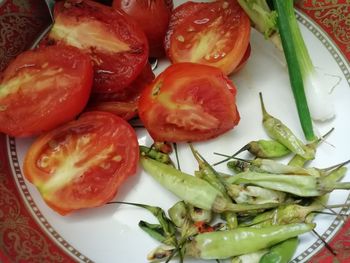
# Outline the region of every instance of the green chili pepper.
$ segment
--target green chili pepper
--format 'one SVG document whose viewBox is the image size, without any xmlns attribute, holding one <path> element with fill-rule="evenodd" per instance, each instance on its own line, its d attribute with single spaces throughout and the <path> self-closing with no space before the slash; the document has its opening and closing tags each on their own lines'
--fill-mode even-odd
<svg viewBox="0 0 350 263">
<path fill-rule="evenodd" d="M 228 186 L 229 194 L 236 202 L 237 203 L 257 204 L 268 203 L 282 203 L 286 198 L 286 194 L 283 192 L 264 188 L 255 186 L 247 186 L 231 184 L 232 185 Z"/>
<path fill-rule="evenodd" d="M 271 248 L 269 252 L 263 255 L 259 262 L 260 263 L 288 263 L 292 258 L 295 252 L 299 242 L 297 237 L 294 237 L 277 244 Z"/>
<path fill-rule="evenodd" d="M 246 262 L 253 263 L 259 263 L 259 262 L 263 255 L 267 253 L 270 250 L 266 249 L 262 249 L 264 250 L 259 250 L 259 251 L 246 254 L 245 254 L 238 256 L 233 257 L 231 263 L 248 263 Z"/>
<path fill-rule="evenodd" d="M 285 156 L 289 154 L 290 154 L 290 150 L 287 147 L 280 143 L 274 140 L 259 140 L 257 141 L 253 141 L 249 143 L 249 146 L 248 151 L 257 157 L 262 158 L 277 158 Z"/>
<path fill-rule="evenodd" d="M 176 247 L 172 246 L 164 245 L 160 245 L 149 253 L 147 256 L 147 260 L 151 262 L 158 262 L 162 260 L 168 260 L 172 258 L 176 252 Z"/>
<path fill-rule="evenodd" d="M 192 152 L 193 155 L 198 163 L 201 175 L 200 178 L 206 181 L 222 193 L 223 196 L 229 201 L 231 201 L 231 199 L 227 193 L 224 180 L 222 180 L 221 176 L 217 173 L 213 167 L 209 165 L 209 163 L 196 151 L 192 145 L 193 144 L 190 144 L 190 148 Z"/>
<path fill-rule="evenodd" d="M 151 224 L 145 221 L 141 220 L 138 225 L 139 225 L 139 227 L 153 238 L 162 243 L 167 243 L 165 234 L 163 228 L 160 224 Z"/>
<path fill-rule="evenodd" d="M 161 163 L 149 158 L 143 156 L 140 158 L 143 169 L 164 187 L 179 197 L 180 199 L 197 207 L 208 210 L 212 210 L 219 213 L 226 211 L 239 212 L 248 212 L 252 210 L 256 210 L 272 208 L 279 205 L 273 204 L 250 205 L 234 204 L 226 199 L 219 190 L 218 190 L 206 181 L 196 177 L 189 175 L 178 170 L 171 166 Z"/>
<path fill-rule="evenodd" d="M 315 155 L 315 150 L 308 147 L 299 140 L 287 126 L 282 123 L 279 119 L 275 118 L 269 114 L 266 110 L 264 103 L 263 98 L 261 93 L 259 93 L 262 111 L 263 113 L 263 125 L 265 129 L 269 136 L 285 146 L 292 152 L 296 154 L 301 156 L 307 160 L 314 159 Z"/>
<path fill-rule="evenodd" d="M 299 155 L 294 155 L 292 159 L 288 162 L 288 165 L 298 167 L 303 167 L 309 160 L 306 159 Z M 334 128 L 333 128 L 329 131 L 323 136 L 306 145 L 308 147 L 311 149 L 314 149 L 316 152 L 316 149 L 320 143 L 324 141 L 325 138 L 333 132 Z"/>
<path fill-rule="evenodd" d="M 186 253 L 197 258 L 208 259 L 223 259 L 238 255 L 245 254 L 261 250 L 288 239 L 312 230 L 315 226 L 315 224 L 290 224 L 286 225 L 279 225 L 262 228 L 237 228 L 233 230 L 221 231 L 199 234 L 189 241 L 186 246 Z"/>
<path fill-rule="evenodd" d="M 255 171 L 257 168 L 251 165 L 250 163 L 243 160 L 233 160 L 226 163 L 228 168 L 236 173 L 239 173 L 247 171 Z M 259 171 L 260 171 L 260 169 L 256 170 Z"/>
<path fill-rule="evenodd" d="M 153 148 L 149 148 L 145 146 L 139 146 L 140 152 L 141 155 L 146 156 L 147 156 L 160 162 L 168 164 L 172 164 L 172 162 L 168 154 L 166 154 L 157 150 Z"/>
<path fill-rule="evenodd" d="M 297 166 L 286 165 L 276 161 L 268 159 L 257 158 L 253 160 L 246 160 L 240 159 L 228 162 L 227 165 L 228 167 L 236 172 L 250 171 L 263 172 L 278 174 L 286 174 L 307 175 L 311 175 L 320 176 L 320 172 L 319 169 L 311 168 L 305 168 Z"/>
<path fill-rule="evenodd" d="M 180 201 L 176 203 L 169 209 L 168 210 L 168 214 L 172 222 L 179 228 L 186 224 L 187 221 L 190 220 L 185 202 L 184 201 Z"/>
<path fill-rule="evenodd" d="M 209 223 L 212 219 L 212 211 L 210 210 L 206 210 L 199 208 L 196 207 L 190 204 L 187 205 L 190 218 L 191 218 L 193 222 L 200 222 Z"/>
<path fill-rule="evenodd" d="M 307 176 L 301 175 L 286 175 L 265 173 L 253 172 L 247 171 L 249 172 L 243 172 L 231 177 L 226 179 L 227 183 L 242 184 L 251 184 L 270 189 L 290 193 L 298 196 L 305 197 L 310 197 L 323 195 L 336 189 L 350 189 L 350 183 L 344 182 L 336 182 L 329 184 L 325 184 L 322 177 L 318 177 L 311 175 Z"/>
<path fill-rule="evenodd" d="M 335 183 L 335 182 L 339 182 L 346 174 L 348 169 L 346 167 L 342 166 L 332 171 L 323 178 L 323 184 L 327 185 L 331 185 Z"/>
<path fill-rule="evenodd" d="M 237 214 L 227 211 L 229 212 L 226 212 L 222 213 L 222 218 L 226 221 L 226 225 L 227 229 L 231 230 L 237 228 L 238 224 Z"/>
<path fill-rule="evenodd" d="M 176 231 L 176 229 L 174 224 L 165 214 L 164 210 L 159 207 L 147 205 L 146 204 L 132 203 L 126 202 L 115 201 L 109 203 L 123 204 L 135 206 L 143 208 L 149 211 L 150 212 L 157 218 L 162 229 L 162 233 L 158 231 L 159 235 L 160 233 L 164 236 L 165 240 L 163 241 L 162 242 L 168 245 L 175 245 L 177 244 L 176 235 L 175 237 Z M 151 232 L 156 236 L 155 230 L 157 225 L 153 225 L 151 228 L 151 225 L 146 223 L 143 220 L 140 227 L 144 230 L 147 229 L 147 231 L 146 232 L 150 234 Z"/>
<path fill-rule="evenodd" d="M 216 163 L 213 165 L 217 165 L 227 161 L 233 158 L 239 154 L 240 153 L 247 150 L 248 151 L 252 154 L 259 158 L 276 158 L 285 156 L 289 154 L 290 150 L 282 144 L 274 140 L 260 140 L 256 141 L 252 141 L 247 144 L 231 156 L 225 155 L 223 155 L 219 153 L 214 153 L 214 154 L 227 157 L 228 158 L 223 159 L 223 160 Z"/>
</svg>

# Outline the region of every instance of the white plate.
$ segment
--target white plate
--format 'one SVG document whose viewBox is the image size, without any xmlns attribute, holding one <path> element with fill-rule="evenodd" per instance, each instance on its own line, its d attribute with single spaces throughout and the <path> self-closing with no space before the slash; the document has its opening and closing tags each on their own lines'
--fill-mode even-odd
<svg viewBox="0 0 350 263">
<path fill-rule="evenodd" d="M 139 219 L 155 223 L 155 218 L 143 209 L 129 206 L 112 205 L 76 212 L 63 217 L 54 212 L 44 203 L 35 187 L 20 175 L 16 175 L 15 180 L 32 215 L 52 239 L 76 260 L 84 262 L 94 261 L 99 263 L 120 262 L 146 262 L 146 255 L 159 244 L 138 228 Z M 252 52 L 246 67 L 233 77 L 233 81 L 238 88 L 237 103 L 241 117 L 239 125 L 233 130 L 213 140 L 194 144 L 201 154 L 210 162 L 221 160 L 213 152 L 232 154 L 246 143 L 252 140 L 267 138 L 261 123 L 262 117 L 257 93 L 262 92 L 269 112 L 285 122 L 299 137 L 303 138 L 290 86 L 286 67 L 281 64 L 281 60 L 273 46 L 253 30 L 251 37 Z M 335 126 L 335 130 L 331 135 L 318 149 L 316 159 L 311 165 L 318 167 L 326 167 L 350 159 L 348 130 L 350 126 L 349 122 L 350 110 L 350 80 L 345 78 L 350 70 L 346 60 L 335 46 L 318 27 L 300 13 L 297 17 L 301 23 L 301 29 L 315 65 L 325 74 L 329 86 L 334 88 L 332 94 L 336 103 L 336 118 L 326 123 L 316 123 L 315 128 L 322 135 Z M 118 194 L 116 200 L 149 204 L 159 206 L 166 210 L 172 206 L 178 199 L 162 187 L 139 168 L 138 173 L 127 181 Z M 303 234 L 293 262 L 305 262 L 320 249 L 322 244 L 312 233 Z M 21 165 L 25 152 L 33 139 L 7 139 L 12 169 Z M 318 215 L 316 219 L 317 226 L 316 231 L 328 241 L 344 223 L 329 215 Z M 197 166 L 186 144 L 181 144 L 179 148 L 181 168 L 188 173 L 193 173 Z M 349 192 L 339 190 L 331 194 L 329 203 L 334 204 L 349 202 Z M 145 130 L 137 129 L 140 144 L 150 145 L 152 141 Z M 159 63 L 156 73 L 161 72 L 169 63 L 164 60 Z M 185 262 L 202 262 L 199 260 L 189 259 Z M 350 182 L 350 173 L 344 179 Z M 218 169 L 225 170 L 224 164 Z M 349 213 L 344 208 L 343 213 Z"/>
</svg>

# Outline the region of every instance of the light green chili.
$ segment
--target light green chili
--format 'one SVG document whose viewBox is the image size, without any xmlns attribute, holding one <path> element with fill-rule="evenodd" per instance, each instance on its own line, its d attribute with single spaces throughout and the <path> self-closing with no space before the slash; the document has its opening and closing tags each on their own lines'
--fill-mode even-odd
<svg viewBox="0 0 350 263">
<path fill-rule="evenodd" d="M 140 158 L 143 169 L 164 187 L 179 197 L 180 199 L 197 207 L 208 210 L 213 210 L 214 212 L 221 213 L 225 211 L 240 212 L 248 212 L 254 210 L 266 209 L 278 206 L 277 204 L 246 205 L 240 204 L 234 204 L 223 197 L 222 193 L 206 181 L 182 172 L 173 167 L 143 156 Z"/>
<path fill-rule="evenodd" d="M 282 123 L 279 119 L 275 118 L 269 114 L 266 110 L 264 103 L 263 98 L 261 93 L 259 93 L 262 111 L 263 113 L 263 125 L 265 129 L 269 136 L 285 146 L 292 152 L 303 157 L 304 159 L 309 160 L 314 159 L 315 155 L 315 150 L 308 147 L 300 141 L 286 125 Z"/>
<path fill-rule="evenodd" d="M 197 258 L 208 259 L 223 259 L 235 256 L 249 253 L 261 250 L 288 239 L 312 230 L 315 226 L 315 224 L 289 224 L 287 225 L 279 225 L 262 228 L 237 228 L 233 230 L 210 232 L 196 235 L 186 246 L 186 253 Z"/>
</svg>

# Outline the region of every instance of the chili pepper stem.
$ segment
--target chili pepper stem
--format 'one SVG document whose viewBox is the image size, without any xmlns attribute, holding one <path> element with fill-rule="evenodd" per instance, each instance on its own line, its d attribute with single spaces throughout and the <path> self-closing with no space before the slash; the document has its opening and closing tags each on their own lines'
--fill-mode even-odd
<svg viewBox="0 0 350 263">
<path fill-rule="evenodd" d="M 250 148 L 249 144 L 246 145 L 242 147 L 242 148 L 232 155 L 231 156 L 218 153 L 214 152 L 215 155 L 223 156 L 224 157 L 228 157 L 220 161 L 213 164 L 213 166 L 215 166 L 225 162 L 235 157 L 236 156 L 240 153 L 249 149 Z"/>
<path fill-rule="evenodd" d="M 338 169 L 350 163 L 350 159 L 348 160 L 343 162 L 329 167 L 321 169 L 321 170 L 325 172 Z"/>
</svg>

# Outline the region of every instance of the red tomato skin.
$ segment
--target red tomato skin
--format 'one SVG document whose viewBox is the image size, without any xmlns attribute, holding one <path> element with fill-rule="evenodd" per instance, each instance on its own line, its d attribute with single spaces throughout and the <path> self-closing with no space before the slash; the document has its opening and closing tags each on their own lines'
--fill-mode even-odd
<svg viewBox="0 0 350 263">
<path fill-rule="evenodd" d="M 223 0 L 206 3 L 200 3 L 204 6 L 194 5 L 189 5 L 190 9 L 190 13 L 184 16 L 182 21 L 174 26 L 169 41 L 170 42 L 168 56 L 172 63 L 187 62 L 199 63 L 214 66 L 219 68 L 227 75 L 231 74 L 240 63 L 248 46 L 250 37 L 250 21 L 248 17 L 236 1 L 227 1 Z"/>
<path fill-rule="evenodd" d="M 179 142 L 198 141 L 202 141 L 214 138 L 226 132 L 236 126 L 240 120 L 239 113 L 235 104 L 235 96 L 236 90 L 232 83 L 223 73 L 220 69 L 210 66 L 192 63 L 178 63 L 170 66 L 157 77 L 142 93 L 139 102 L 139 117 L 150 134 L 154 141 Z"/>
<path fill-rule="evenodd" d="M 147 39 L 144 33 L 132 18 L 122 11 L 89 0 L 79 1 L 70 0 L 59 2 L 55 6 L 55 23 L 48 36 L 47 43 L 62 45 L 74 45 L 89 55 L 93 62 L 94 68 L 94 81 L 93 92 L 115 92 L 129 87 L 141 72 L 147 62 L 149 50 Z M 92 31 L 99 37 L 95 38 L 90 34 L 86 34 Z"/>
<path fill-rule="evenodd" d="M 127 178 L 136 174 L 139 157 L 138 141 L 134 129 L 124 120 L 108 112 L 95 112 L 83 113 L 78 119 L 65 124 L 37 138 L 27 152 L 24 160 L 23 169 L 25 177 L 37 187 L 46 204 L 62 216 L 76 210 L 101 206 L 114 198 L 118 190 Z M 67 174 L 70 176 L 68 181 L 62 181 Z M 52 184 L 52 179 L 57 180 Z"/>
<path fill-rule="evenodd" d="M 7 86 L 9 91 L 0 95 L 0 104 L 3 108 L 0 112 L 0 131 L 14 137 L 26 137 L 36 135 L 54 128 L 76 117 L 83 109 L 86 105 L 91 92 L 93 76 L 92 64 L 88 56 L 87 56 L 74 47 L 44 47 L 38 49 L 24 52 L 11 62 L 3 73 L 0 81 L 0 85 L 4 91 Z"/>
<path fill-rule="evenodd" d="M 251 45 L 249 44 L 245 52 L 243 57 L 238 65 L 234 70 L 232 73 L 236 73 L 242 69 L 246 65 L 248 60 L 249 60 L 251 53 Z"/>
<path fill-rule="evenodd" d="M 168 26 L 170 18 L 172 7 L 172 1 L 168 2 L 168 4 L 166 0 L 115 0 L 113 2 L 113 7 L 117 9 L 121 9 L 135 19 L 145 33 L 148 40 L 149 48 L 150 49 L 149 54 L 150 57 L 161 57 L 165 55 L 163 44 L 164 39 Z"/>
</svg>

